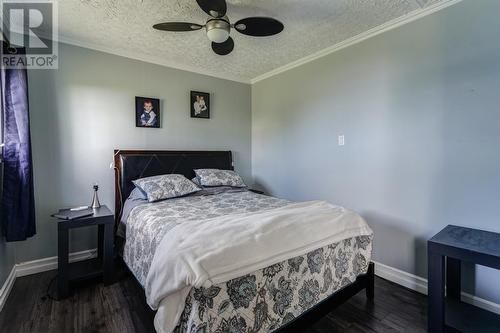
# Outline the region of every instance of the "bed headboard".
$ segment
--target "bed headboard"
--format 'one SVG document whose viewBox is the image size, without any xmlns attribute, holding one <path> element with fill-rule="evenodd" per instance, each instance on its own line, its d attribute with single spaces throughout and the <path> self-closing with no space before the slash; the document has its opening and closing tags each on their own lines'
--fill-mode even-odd
<svg viewBox="0 0 500 333">
<path fill-rule="evenodd" d="M 182 151 L 160 150 L 114 150 L 115 179 L 115 227 L 120 220 L 124 201 L 127 199 L 134 187 L 132 181 L 140 178 L 164 174 L 170 174 L 175 173 L 185 175 L 188 179 L 192 179 L 195 175 L 193 170 L 201 168 L 212 168 L 228 170 L 233 170 L 232 155 L 231 151 Z"/>
</svg>

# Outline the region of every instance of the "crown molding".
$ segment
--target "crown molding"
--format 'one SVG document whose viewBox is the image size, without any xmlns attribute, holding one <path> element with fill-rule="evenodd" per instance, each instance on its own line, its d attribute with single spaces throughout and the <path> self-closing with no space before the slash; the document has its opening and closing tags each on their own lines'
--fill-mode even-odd
<svg viewBox="0 0 500 333">
<path fill-rule="evenodd" d="M 160 57 L 140 55 L 133 53 L 134 52 L 121 51 L 105 46 L 93 43 L 83 42 L 69 38 L 60 35 L 57 39 L 57 42 L 94 50 L 105 53 L 123 57 L 148 63 L 154 64 L 179 70 L 181 70 L 212 77 L 246 84 L 250 84 L 250 80 L 238 76 L 216 73 L 209 71 L 202 70 L 193 66 L 167 61 Z"/>
<path fill-rule="evenodd" d="M 113 55 L 157 65 L 170 68 L 208 76 L 212 77 L 246 84 L 250 84 L 250 79 L 231 75 L 217 73 L 202 70 L 193 66 L 167 61 L 160 57 L 139 55 L 132 52 L 120 51 L 109 47 L 94 43 L 84 42 L 74 39 L 68 38 L 62 35 L 58 35 L 55 39 L 51 36 L 43 34 L 39 35 L 48 39 L 52 39 L 56 42 L 84 48 L 93 50 Z"/>
<path fill-rule="evenodd" d="M 249 80 L 252 85 L 258 82 L 287 71 L 302 65 L 326 56 L 363 41 L 388 31 L 399 27 L 434 13 L 458 3 L 464 0 L 447 0 L 421 9 L 420 8 L 403 16 L 387 22 L 383 24 L 329 47 L 307 56 L 270 71 Z"/>
<path fill-rule="evenodd" d="M 434 13 L 463 1 L 464 0 L 446 0 L 427 7 L 415 10 L 405 15 L 373 28 L 355 36 L 319 51 L 257 76 L 251 79 L 224 73 L 217 73 L 210 71 L 203 70 L 194 66 L 168 61 L 161 57 L 141 55 L 134 53 L 136 52 L 120 51 L 109 47 L 94 43 L 84 42 L 59 35 L 56 41 L 62 43 L 94 50 L 105 53 L 162 66 L 217 78 L 251 85 L 271 77 L 287 71 L 318 59 L 386 32 L 404 25 Z"/>
</svg>

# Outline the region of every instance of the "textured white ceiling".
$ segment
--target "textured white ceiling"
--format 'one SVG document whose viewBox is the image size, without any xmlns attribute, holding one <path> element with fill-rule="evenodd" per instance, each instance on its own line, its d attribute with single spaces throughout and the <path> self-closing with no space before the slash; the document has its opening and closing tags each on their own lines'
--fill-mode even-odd
<svg viewBox="0 0 500 333">
<path fill-rule="evenodd" d="M 111 50 L 115 53 L 166 64 L 185 69 L 190 69 L 217 76 L 244 81 L 248 81 L 265 73 L 331 46 L 385 23 L 443 0 L 263 0 L 227 0 L 228 6 L 227 14 L 232 23 L 249 16 L 271 16 L 284 23 L 285 29 L 281 34 L 270 37 L 260 38 L 245 36 L 232 29 L 231 34 L 235 42 L 235 50 L 228 56 L 218 56 L 211 51 L 210 43 L 203 30 L 179 33 L 157 31 L 152 28 L 153 24 L 168 21 L 183 21 L 204 24 L 208 16 L 197 6 L 196 0 L 59 0 L 59 28 L 60 40 L 101 49 Z"/>
</svg>

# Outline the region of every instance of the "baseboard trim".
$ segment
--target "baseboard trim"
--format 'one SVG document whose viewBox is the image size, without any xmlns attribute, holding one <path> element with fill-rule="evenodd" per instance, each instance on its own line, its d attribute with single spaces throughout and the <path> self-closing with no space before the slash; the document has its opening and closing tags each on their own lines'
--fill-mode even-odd
<svg viewBox="0 0 500 333">
<path fill-rule="evenodd" d="M 10 273 L 0 291 L 0 312 L 1 312 L 11 291 L 17 277 L 20 277 L 57 269 L 58 265 L 58 257 L 55 256 L 31 261 L 24 262 L 14 265 Z M 90 249 L 69 254 L 69 262 L 75 262 L 97 257 L 97 249 Z"/>
<path fill-rule="evenodd" d="M 16 279 L 16 269 L 15 264 L 4 283 L 4 284 L 0 290 L 0 312 L 1 312 L 4 306 Z"/>
<path fill-rule="evenodd" d="M 427 279 L 415 275 L 375 261 L 375 275 L 397 284 L 416 291 L 423 294 L 427 295 Z M 500 304 L 492 302 L 482 298 L 472 295 L 468 293 L 462 292 L 462 301 L 473 305 L 488 311 L 498 314 L 500 314 Z"/>
<path fill-rule="evenodd" d="M 57 264 L 58 256 L 53 256 L 55 257 L 50 257 L 16 264 L 16 277 L 20 277 L 39 273 L 55 269 L 59 266 Z M 80 261 L 96 257 L 97 255 L 97 249 L 92 249 L 71 253 L 69 255 L 69 262 L 73 262 Z"/>
<path fill-rule="evenodd" d="M 0 291 L 0 312 L 2 310 L 13 286 L 16 278 L 39 273 L 55 269 L 57 269 L 57 262 L 58 256 L 46 258 L 15 264 Z M 415 275 L 381 263 L 374 261 L 375 265 L 375 275 L 397 284 L 416 291 L 423 294 L 427 295 L 427 279 Z M 500 315 L 500 304 L 492 302 L 470 294 L 462 292 L 462 301 Z M 69 256 L 69 261 L 72 262 L 80 261 L 96 257 L 97 255 L 97 248 L 88 250 L 71 253 Z"/>
<path fill-rule="evenodd" d="M 381 263 L 375 261 L 375 274 L 380 277 L 405 287 L 416 291 L 423 294 L 427 295 L 427 280 L 420 277 Z"/>
</svg>

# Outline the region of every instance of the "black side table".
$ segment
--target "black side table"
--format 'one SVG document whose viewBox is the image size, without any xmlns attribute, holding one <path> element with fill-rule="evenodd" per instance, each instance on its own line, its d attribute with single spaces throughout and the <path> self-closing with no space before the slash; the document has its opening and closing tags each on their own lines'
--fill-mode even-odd
<svg viewBox="0 0 500 333">
<path fill-rule="evenodd" d="M 70 281 L 91 278 L 101 275 L 103 276 L 103 282 L 107 285 L 112 282 L 113 268 L 113 248 L 114 215 L 106 206 L 102 206 L 94 211 L 94 215 L 71 220 L 58 220 L 58 282 L 57 286 L 59 299 L 66 298 L 69 294 L 69 285 Z M 89 226 L 98 226 L 98 253 L 97 258 L 71 263 L 68 262 L 69 242 L 69 229 L 76 228 L 87 227 Z"/>
<path fill-rule="evenodd" d="M 428 241 L 428 333 L 444 332 L 447 327 L 463 332 L 500 332 L 500 316 L 465 303 L 461 302 L 461 262 L 465 261 L 494 268 L 500 269 L 500 234 L 469 228 L 449 225 Z M 493 285 L 497 285 L 495 280 Z"/>
</svg>

